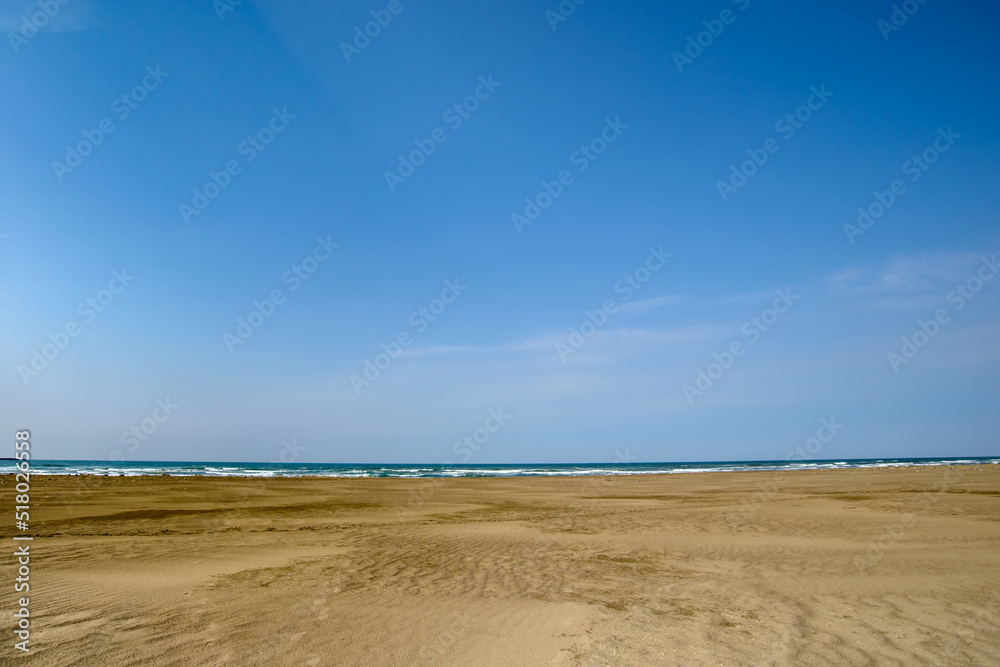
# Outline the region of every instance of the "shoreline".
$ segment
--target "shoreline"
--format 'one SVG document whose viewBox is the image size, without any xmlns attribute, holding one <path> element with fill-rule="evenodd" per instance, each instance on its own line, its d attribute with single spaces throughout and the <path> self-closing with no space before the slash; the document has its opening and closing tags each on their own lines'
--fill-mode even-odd
<svg viewBox="0 0 1000 667">
<path fill-rule="evenodd" d="M 487 478 L 502 479 L 535 478 L 551 479 L 620 476 L 624 477 L 688 475 L 747 472 L 751 473 L 867 470 L 994 466 L 1000 466 L 1000 457 L 980 457 L 976 459 L 967 458 L 925 459 L 926 463 L 921 460 L 890 459 L 885 463 L 866 463 L 872 459 L 799 461 L 791 462 L 787 465 L 770 465 L 769 461 L 666 464 L 661 463 L 627 464 L 619 470 L 614 469 L 615 464 L 481 464 L 477 465 L 398 464 L 307 464 L 315 466 L 337 466 L 354 468 L 391 466 L 406 471 L 421 469 L 438 471 L 433 474 L 371 474 L 365 473 L 343 474 L 336 473 L 312 474 L 286 468 L 274 468 L 247 474 L 236 472 L 195 472 L 191 473 L 159 472 L 121 468 L 100 472 L 81 470 L 67 472 L 39 469 L 34 466 L 47 463 L 73 463 L 68 461 L 32 461 L 31 474 L 40 477 L 76 477 L 83 476 L 106 477 L 147 477 L 269 479 L 465 479 Z M 675 466 L 718 465 L 718 469 L 695 468 L 691 469 L 682 468 L 644 471 L 624 468 L 644 466 Z M 565 472 L 544 472 L 538 468 L 543 465 L 573 471 Z M 251 463 L 227 464 L 212 462 L 210 469 L 220 465 L 245 466 L 266 465 Z M 132 462 L 136 466 L 147 463 L 183 463 L 189 465 L 207 465 L 203 463 L 179 462 Z M 534 471 L 506 473 L 501 466 Z M 0 476 L 16 474 L 12 466 L 10 471 L 0 469 Z M 571 470 L 591 465 L 595 470 Z M 440 474 L 450 469 L 464 474 Z M 866 462 L 862 465 L 851 465 L 851 461 Z M 736 465 L 747 466 L 739 469 L 732 469 Z"/>
</svg>

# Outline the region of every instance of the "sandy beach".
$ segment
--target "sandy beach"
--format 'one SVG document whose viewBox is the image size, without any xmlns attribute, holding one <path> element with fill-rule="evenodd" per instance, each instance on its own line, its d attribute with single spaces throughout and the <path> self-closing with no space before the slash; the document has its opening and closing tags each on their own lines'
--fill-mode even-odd
<svg viewBox="0 0 1000 667">
<path fill-rule="evenodd" d="M 720 473 L 577 478 L 381 479 L 34 476 L 32 481 L 31 655 L 15 655 L 10 633 L 0 663 L 31 665 L 767 665 L 996 665 L 1000 650 L 1000 466 L 986 465 L 817 471 Z M 0 561 L 0 580 L 14 582 L 14 557 Z M 3 611 L 10 627 L 14 596 L 7 592 Z M 2 497 L 13 498 L 12 477 L 3 477 Z M 8 522 L 2 532 L 9 546 L 13 532 Z"/>
</svg>

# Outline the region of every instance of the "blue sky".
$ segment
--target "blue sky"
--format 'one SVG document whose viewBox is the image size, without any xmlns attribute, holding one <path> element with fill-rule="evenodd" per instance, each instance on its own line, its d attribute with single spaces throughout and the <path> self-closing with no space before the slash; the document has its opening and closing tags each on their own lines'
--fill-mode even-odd
<svg viewBox="0 0 1000 667">
<path fill-rule="evenodd" d="M 1000 284 L 991 263 L 1000 251 L 997 8 L 977 2 L 913 4 L 904 24 L 891 3 L 583 2 L 558 20 L 559 2 L 399 3 L 173 3 L 169 6 L 72 0 L 63 5 L 12 1 L 0 4 L 0 82 L 7 94 L 0 108 L 2 208 L 0 212 L 0 428 L 31 428 L 38 458 L 274 461 L 293 439 L 300 462 L 610 462 L 622 454 L 640 461 L 780 459 L 832 417 L 843 426 L 816 457 L 995 455 L 1000 358 Z M 475 450 L 454 448 L 500 408 L 510 416 Z M 860 207 L 879 213 L 866 229 L 851 231 Z"/>
</svg>

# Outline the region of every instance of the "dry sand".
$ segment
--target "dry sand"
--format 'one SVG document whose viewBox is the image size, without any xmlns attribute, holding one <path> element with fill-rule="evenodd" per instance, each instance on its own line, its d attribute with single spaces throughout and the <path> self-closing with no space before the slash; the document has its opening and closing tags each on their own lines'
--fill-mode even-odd
<svg viewBox="0 0 1000 667">
<path fill-rule="evenodd" d="M 996 465 L 824 471 L 685 474 L 596 478 L 430 479 L 301 479 L 32 477 L 32 654 L 17 656 L 9 630 L 0 664 L 37 665 L 453 665 L 995 665 L 1000 663 L 1000 469 Z M 12 627 L 14 558 L 0 557 L 5 626 Z M 5 476 L 0 491 L 13 507 L 12 477 Z M 12 546 L 10 522 L 4 522 L 3 539 Z"/>
</svg>

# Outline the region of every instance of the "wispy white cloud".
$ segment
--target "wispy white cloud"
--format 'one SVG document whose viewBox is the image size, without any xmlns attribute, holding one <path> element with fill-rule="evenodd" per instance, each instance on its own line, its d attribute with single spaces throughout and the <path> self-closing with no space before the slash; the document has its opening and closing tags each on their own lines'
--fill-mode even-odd
<svg viewBox="0 0 1000 667">
<path fill-rule="evenodd" d="M 681 306 L 691 309 L 697 309 L 727 307 L 738 307 L 751 306 L 771 300 L 775 297 L 774 288 L 762 290 L 714 297 L 683 295 L 666 295 L 620 305 L 620 312 L 628 314 L 638 314 L 668 306 Z"/>
<path fill-rule="evenodd" d="M 895 254 L 878 266 L 865 266 L 849 267 L 828 275 L 825 281 L 832 295 L 847 300 L 854 300 L 858 306 L 868 309 L 891 311 L 918 311 L 933 308 L 940 304 L 945 292 L 958 282 L 966 280 L 972 274 L 980 260 L 982 254 L 956 251 L 938 251 L 921 253 Z"/>
<path fill-rule="evenodd" d="M 527 339 L 517 339 L 495 344 L 462 344 L 417 346 L 404 350 L 401 356 L 406 357 L 419 357 L 505 353 L 515 353 L 543 349 L 547 348 L 551 349 L 558 340 L 558 336 L 550 336 Z"/>
<path fill-rule="evenodd" d="M 682 298 L 678 295 L 667 295 L 658 297 L 622 304 L 619 312 L 627 314 L 637 314 L 660 308 L 660 307 L 679 304 Z"/>
<path fill-rule="evenodd" d="M 630 354 L 641 348 L 652 346 L 701 344 L 714 341 L 721 337 L 732 335 L 732 326 L 691 326 L 662 329 L 640 328 L 620 328 L 599 330 L 587 339 L 585 350 Z M 556 343 L 566 343 L 567 334 L 540 334 L 534 337 L 516 339 L 494 344 L 466 344 L 417 346 L 404 350 L 401 356 L 415 358 L 438 356 L 514 354 L 540 352 L 554 356 Z"/>
</svg>

